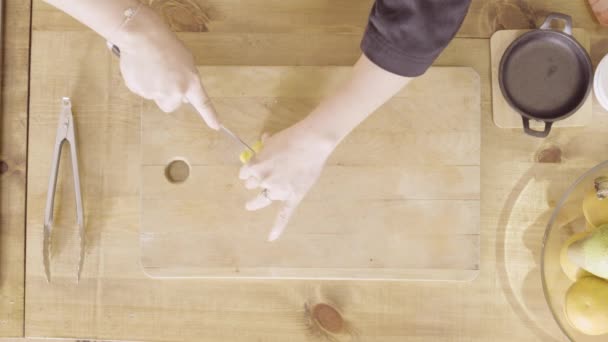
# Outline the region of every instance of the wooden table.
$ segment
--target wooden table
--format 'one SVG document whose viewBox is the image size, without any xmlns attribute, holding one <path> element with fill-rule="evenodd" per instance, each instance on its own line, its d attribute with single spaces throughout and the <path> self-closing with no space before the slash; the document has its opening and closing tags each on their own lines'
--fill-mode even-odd
<svg viewBox="0 0 608 342">
<path fill-rule="evenodd" d="M 25 224 L 24 226 L 26 187 L 26 153 L 27 149 L 29 48 L 30 6 L 29 1 L 13 0 L 4 0 L 3 41 L 2 92 L 0 120 L 0 337 L 21 336 L 23 332 L 24 306 L 24 264 Z"/>
<path fill-rule="evenodd" d="M 105 97 L 108 87 L 122 87 L 116 63 L 108 53 L 102 64 L 88 65 L 85 57 L 102 53 L 103 41 L 71 19 L 39 1 L 33 1 L 33 56 L 43 51 L 45 33 L 63 31 L 69 51 L 57 55 L 62 59 L 38 63 L 32 70 L 30 126 L 55 120 L 57 105 L 50 100 L 65 91 L 79 98 L 82 130 L 98 132 L 85 138 L 91 140 L 80 161 L 89 175 L 85 195 L 91 206 L 89 231 L 92 247 L 87 251 L 84 280 L 76 286 L 71 271 L 71 259 L 59 255 L 58 278 L 48 286 L 41 272 L 39 246 L 28 245 L 25 310 L 10 312 L 8 330 L 0 322 L 0 335 L 20 335 L 22 325 L 26 336 L 63 337 L 86 337 L 102 339 L 228 341 L 318 341 L 327 337 L 310 319 L 310 304 L 325 302 L 338 307 L 346 323 L 345 333 L 333 336 L 335 340 L 392 341 L 564 341 L 549 313 L 543 297 L 539 277 L 540 243 L 551 208 L 571 181 L 588 168 L 603 160 L 608 147 L 608 117 L 594 100 L 594 124 L 586 128 L 556 129 L 547 140 L 525 137 L 520 130 L 504 130 L 493 126 L 491 112 L 489 35 L 499 28 L 527 28 L 539 23 L 549 11 L 562 11 L 572 15 L 576 26 L 588 29 L 592 38 L 592 58 L 595 65 L 608 51 L 608 30 L 596 26 L 584 0 L 473 1 L 468 17 L 457 37 L 437 61 L 436 65 L 472 66 L 480 74 L 482 87 L 482 136 L 481 273 L 475 281 L 463 283 L 419 282 L 398 283 L 334 281 L 163 281 L 146 279 L 139 266 L 138 166 L 128 158 L 138 158 L 139 124 L 126 114 L 140 102 L 133 96 Z M 351 65 L 359 54 L 358 45 L 371 1 L 266 1 L 186 0 L 153 2 L 196 55 L 197 64 L 234 65 Z M 37 241 L 48 170 L 28 170 L 27 239 Z M 23 260 L 23 199 L 16 208 L 7 208 L 3 190 L 2 242 L 9 235 L 12 260 Z M 21 174 L 14 180 L 2 175 L 2 180 L 24 195 L 23 145 L 11 160 L 21 158 Z M 14 305 L 21 305 L 23 282 L 12 278 L 23 269 L 12 265 L 10 289 L 17 289 Z M 26 99 L 11 95 L 21 110 L 3 113 L 14 120 L 25 120 Z M 3 142 L 3 161 L 5 147 L 25 140 L 25 128 L 18 126 L 10 143 Z M 54 79 L 56 86 L 51 89 L 36 88 L 35 79 Z M 72 231 L 64 231 L 58 237 L 66 238 L 65 255 L 73 248 Z M 38 154 L 29 153 L 30 160 L 49 157 L 37 148 Z M 4 222 L 5 212 L 16 221 Z M 27 29 L 21 27 L 22 45 Z"/>
</svg>

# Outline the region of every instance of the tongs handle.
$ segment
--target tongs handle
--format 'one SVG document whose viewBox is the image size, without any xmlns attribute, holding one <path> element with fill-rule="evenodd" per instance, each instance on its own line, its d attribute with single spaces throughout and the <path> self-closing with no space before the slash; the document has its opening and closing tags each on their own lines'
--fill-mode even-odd
<svg viewBox="0 0 608 342">
<path fill-rule="evenodd" d="M 53 222 L 54 198 L 56 190 L 59 162 L 62 146 L 65 138 L 57 134 L 52 157 L 52 163 L 47 193 L 43 231 L 43 261 L 45 274 L 47 282 L 50 282 L 50 269 L 51 247 L 51 239 Z M 60 131 L 58 127 L 58 132 Z"/>
<path fill-rule="evenodd" d="M 58 172 L 61 153 L 62 147 L 65 140 L 65 137 L 57 133 L 52 156 L 52 161 L 49 179 L 45 211 L 44 227 L 49 233 L 52 228 L 53 218 L 54 204 L 54 200 L 56 189 Z M 63 123 L 60 120 L 59 126 L 57 132 L 61 132 Z"/>
<path fill-rule="evenodd" d="M 76 204 L 77 218 L 77 222 L 79 226 L 83 226 L 83 210 L 80 181 L 79 164 L 76 141 L 75 136 L 75 131 L 73 121 L 69 126 L 66 139 L 69 143 L 70 147 L 72 170 Z"/>
<path fill-rule="evenodd" d="M 81 189 L 78 156 L 74 124 L 72 121 L 68 128 L 66 140 L 69 142 L 70 148 L 73 180 L 75 195 L 77 222 L 79 230 L 80 245 L 79 252 L 80 253 L 77 274 L 77 281 L 79 281 L 83 267 L 85 246 L 85 237 L 83 211 L 83 205 Z M 69 117 L 73 120 L 72 116 Z"/>
</svg>

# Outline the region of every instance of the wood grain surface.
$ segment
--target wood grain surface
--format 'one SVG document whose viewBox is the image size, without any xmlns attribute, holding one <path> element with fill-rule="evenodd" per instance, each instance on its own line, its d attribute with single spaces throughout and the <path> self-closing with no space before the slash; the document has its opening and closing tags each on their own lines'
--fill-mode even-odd
<svg viewBox="0 0 608 342">
<path fill-rule="evenodd" d="M 142 102 L 127 92 L 120 78 L 116 61 L 106 52 L 103 41 L 70 18 L 35 0 L 33 18 L 30 141 L 28 188 L 26 304 L 25 334 L 30 336 L 169 341 L 352 341 L 565 341 L 547 310 L 540 287 L 539 250 L 545 223 L 562 191 L 583 171 L 604 159 L 608 144 L 608 116 L 594 100 L 593 124 L 583 128 L 566 128 L 544 140 L 524 136 L 520 131 L 499 129 L 492 123 L 489 39 L 467 38 L 489 38 L 496 29 L 535 28 L 548 12 L 559 11 L 572 15 L 576 26 L 587 29 L 591 35 L 591 56 L 594 64 L 608 52 L 608 32 L 596 24 L 584 0 L 475 0 L 458 36 L 437 61 L 436 65 L 473 67 L 480 74 L 482 107 L 480 276 L 471 283 L 408 282 L 394 283 L 335 281 L 301 281 L 151 280 L 144 275 L 139 264 L 139 199 L 140 128 L 136 113 Z M 357 59 L 360 36 L 371 1 L 348 2 L 357 12 L 354 17 L 341 18 L 344 1 L 294 1 L 284 2 L 252 0 L 240 11 L 243 2 L 214 2 L 182 0 L 157 2 L 155 6 L 165 6 L 165 17 L 192 50 L 199 64 L 230 65 L 350 65 Z M 42 272 L 40 249 L 41 224 L 50 155 L 48 141 L 54 134 L 59 97 L 72 95 L 81 149 L 81 172 L 83 176 L 88 242 L 83 281 L 75 283 L 77 245 L 70 188 L 60 180 L 62 201 L 56 217 L 61 225 L 55 237 L 64 244 L 53 262 L 55 281 L 47 285 Z M 313 20 L 327 11 L 333 13 L 334 24 Z M 180 7 L 199 6 L 186 21 Z M 60 45 L 44 43 L 56 34 L 63 38 Z M 319 302 L 328 304 L 336 310 L 317 310 Z M 213 24 L 224 20 L 223 31 L 214 31 Z M 64 167 L 60 179 L 70 178 Z M 234 6 L 220 11 L 222 4 Z M 303 13 L 311 13 L 307 23 Z"/>
<path fill-rule="evenodd" d="M 508 104 L 501 91 L 499 81 L 499 72 L 500 62 L 504 53 L 510 44 L 520 36 L 530 30 L 502 30 L 494 33 L 490 39 L 491 49 L 492 77 L 493 115 L 494 123 L 501 128 L 519 128 L 523 130 L 521 115 Z M 564 127 L 580 127 L 588 125 L 592 120 L 592 111 L 593 93 L 591 92 L 582 106 L 572 116 L 554 123 L 553 128 Z M 590 50 L 590 36 L 584 29 L 574 28 L 573 33 L 574 38 L 588 51 Z M 545 126 L 544 122 L 530 120 L 530 127 L 542 130 Z"/>
<path fill-rule="evenodd" d="M 142 0 L 161 14 L 175 31 L 186 33 L 248 34 L 252 37 L 264 35 L 302 38 L 312 34 L 312 38 L 318 38 L 322 36 L 347 35 L 360 38 L 367 23 L 367 19 L 373 0 L 319 0 L 297 1 L 255 0 L 246 1 L 232 0 Z M 586 0 L 472 0 L 469 11 L 457 36 L 464 38 L 489 38 L 496 30 L 536 28 L 549 12 L 562 12 L 571 15 L 576 26 L 595 30 L 598 26 L 589 9 Z M 83 30 L 82 25 L 39 0 L 34 0 L 36 11 L 40 16 L 33 24 L 34 29 L 47 31 L 52 30 Z M 299 45 L 294 41 L 293 46 Z"/>
<path fill-rule="evenodd" d="M 243 210 L 243 205 L 253 194 L 245 189 L 237 176 L 240 165 L 234 141 L 201 125 L 200 116 L 187 107 L 168 115 L 147 103 L 142 112 L 142 146 L 141 229 L 142 264 L 146 273 L 154 277 L 183 277 L 365 279 L 468 280 L 477 277 L 479 262 L 480 87 L 478 74 L 471 68 L 438 68 L 430 70 L 395 96 L 346 138 L 331 156 L 318 183 L 301 203 L 282 238 L 270 244 L 265 239 L 277 213 L 277 206 L 252 214 Z M 199 67 L 209 94 L 224 123 L 247 140 L 254 141 L 263 133 L 277 132 L 296 122 L 349 76 L 350 67 L 224 67 Z M 178 184 L 166 177 L 171 160 L 182 159 L 190 166 L 189 177 Z"/>
<path fill-rule="evenodd" d="M 25 223 L 24 219 L 26 207 L 25 197 L 26 173 L 28 83 L 29 65 L 29 43 L 30 5 L 28 1 L 9 0 L 4 2 L 3 34 L 2 41 L 2 113 L 0 113 L 0 337 L 22 336 L 23 332 L 24 312 Z"/>
</svg>

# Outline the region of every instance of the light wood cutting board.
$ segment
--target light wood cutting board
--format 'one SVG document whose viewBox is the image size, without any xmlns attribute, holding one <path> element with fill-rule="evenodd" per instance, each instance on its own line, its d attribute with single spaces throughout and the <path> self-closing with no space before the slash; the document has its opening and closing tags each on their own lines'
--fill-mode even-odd
<svg viewBox="0 0 608 342">
<path fill-rule="evenodd" d="M 492 94 L 493 116 L 494 122 L 498 127 L 505 128 L 519 128 L 523 130 L 522 118 L 515 110 L 510 107 L 501 92 L 498 77 L 498 72 L 502 56 L 510 44 L 517 38 L 530 30 L 521 30 L 501 30 L 494 33 L 491 38 L 492 87 Z M 576 113 L 566 119 L 555 122 L 553 127 L 582 127 L 587 125 L 591 122 L 592 116 L 592 109 L 593 95 L 590 93 L 586 101 Z M 574 28 L 573 33 L 574 38 L 588 51 L 590 51 L 590 39 L 589 35 L 584 29 Z M 536 129 L 544 128 L 544 123 L 532 120 L 529 125 Z"/>
<path fill-rule="evenodd" d="M 244 202 L 255 194 L 244 189 L 238 178 L 240 148 L 226 136 L 206 128 L 199 116 L 186 106 L 173 114 L 164 114 L 151 103 L 145 104 L 142 115 L 141 260 L 146 274 L 155 277 L 352 278 L 379 279 L 469 280 L 477 275 L 479 267 L 480 131 L 480 87 L 478 74 L 472 68 L 446 67 L 431 69 L 382 107 L 343 142 L 331 157 L 319 181 L 300 206 L 283 236 L 273 243 L 265 240 L 276 213 L 276 207 L 253 213 L 244 211 Z M 349 75 L 349 67 L 201 67 L 199 69 L 223 123 L 246 140 L 253 142 L 264 132 L 277 132 L 301 119 L 326 95 Z M 188 179 L 176 185 L 166 180 L 166 166 L 174 159 L 185 159 L 190 166 Z"/>
</svg>

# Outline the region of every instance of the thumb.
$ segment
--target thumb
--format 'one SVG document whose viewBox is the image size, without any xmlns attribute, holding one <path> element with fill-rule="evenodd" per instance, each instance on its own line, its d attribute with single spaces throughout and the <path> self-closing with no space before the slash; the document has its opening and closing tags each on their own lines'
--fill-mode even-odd
<svg viewBox="0 0 608 342">
<path fill-rule="evenodd" d="M 192 105 L 201 116 L 206 123 L 210 128 L 215 130 L 219 130 L 219 124 L 214 107 L 206 93 L 200 81 L 196 81 L 188 90 L 185 96 L 186 100 L 192 104 Z"/>
</svg>

